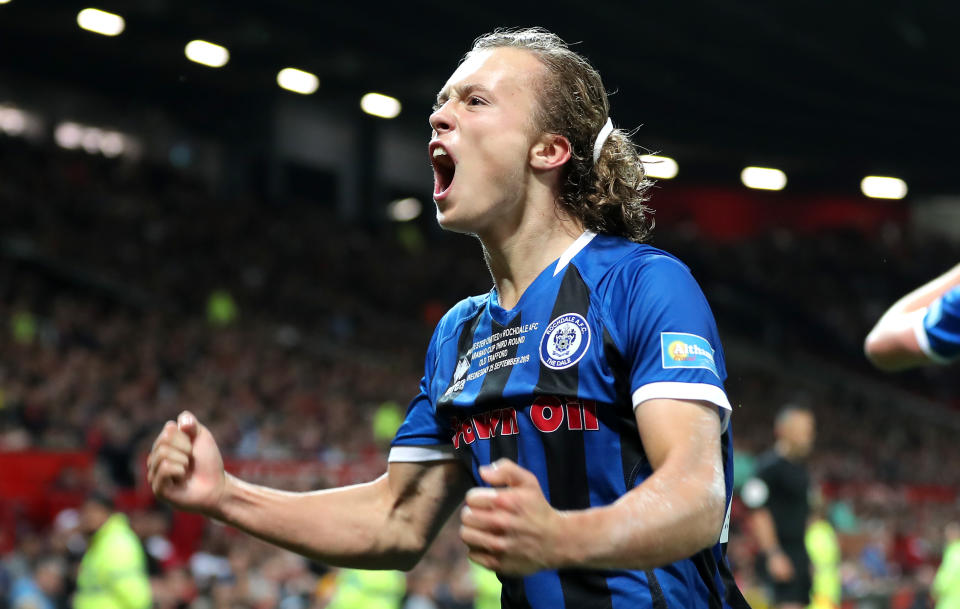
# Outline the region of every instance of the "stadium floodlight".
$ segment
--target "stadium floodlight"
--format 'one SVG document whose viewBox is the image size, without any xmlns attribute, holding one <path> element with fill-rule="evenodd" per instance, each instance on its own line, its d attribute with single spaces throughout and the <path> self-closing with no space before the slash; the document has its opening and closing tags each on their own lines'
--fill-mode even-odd
<svg viewBox="0 0 960 609">
<path fill-rule="evenodd" d="M 280 87 L 286 90 L 305 95 L 313 94 L 319 88 L 319 79 L 315 74 L 295 68 L 289 67 L 279 71 L 277 75 L 277 82 Z"/>
<path fill-rule="evenodd" d="M 75 149 L 80 148 L 84 132 L 83 128 L 79 125 L 75 123 L 67 121 L 59 124 L 54 131 L 54 137 L 57 144 L 61 147 L 67 149 Z"/>
<path fill-rule="evenodd" d="M 661 179 L 673 179 L 678 173 L 678 165 L 676 161 L 670 157 L 655 155 L 642 155 L 641 160 L 643 164 L 646 175 L 649 177 Z"/>
<path fill-rule="evenodd" d="M 124 136 L 117 132 L 109 131 L 103 133 L 99 142 L 99 149 L 102 154 L 109 158 L 114 158 L 122 154 L 126 149 L 126 142 Z"/>
<path fill-rule="evenodd" d="M 11 136 L 19 136 L 26 130 L 27 124 L 27 118 L 24 112 L 14 107 L 10 107 L 0 106 L 0 130 Z"/>
<path fill-rule="evenodd" d="M 906 195 L 908 191 L 906 182 L 900 178 L 883 176 L 865 176 L 861 182 L 861 190 L 865 196 L 872 198 L 887 199 L 903 199 Z"/>
<path fill-rule="evenodd" d="M 227 48 L 217 44 L 202 40 L 193 40 L 186 45 L 185 50 L 185 54 L 188 59 L 195 62 L 209 67 L 218 68 L 224 66 L 229 60 L 229 52 Z"/>
<path fill-rule="evenodd" d="M 120 15 L 93 8 L 85 8 L 78 13 L 77 18 L 77 23 L 82 29 L 107 36 L 116 36 L 123 32 L 125 28 L 125 20 Z"/>
<path fill-rule="evenodd" d="M 741 180 L 743 184 L 749 188 L 765 190 L 781 190 L 785 187 L 787 180 L 786 174 L 781 170 L 773 168 L 749 166 L 743 169 L 741 173 Z"/>
<path fill-rule="evenodd" d="M 393 221 L 403 222 L 412 220 L 416 218 L 421 214 L 422 208 L 422 203 L 416 198 L 410 197 L 393 201 L 388 206 L 388 215 Z"/>
<path fill-rule="evenodd" d="M 364 95 L 361 99 L 361 108 L 365 113 L 382 118 L 391 119 L 399 115 L 401 111 L 401 105 L 400 101 L 393 97 L 378 93 L 371 92 Z"/>
<path fill-rule="evenodd" d="M 94 127 L 88 127 L 82 130 L 81 144 L 85 151 L 90 154 L 96 154 L 100 151 L 103 132 L 99 129 Z"/>
<path fill-rule="evenodd" d="M 6 4 L 10 2 L 12 0 L 0 0 L 0 4 Z"/>
</svg>

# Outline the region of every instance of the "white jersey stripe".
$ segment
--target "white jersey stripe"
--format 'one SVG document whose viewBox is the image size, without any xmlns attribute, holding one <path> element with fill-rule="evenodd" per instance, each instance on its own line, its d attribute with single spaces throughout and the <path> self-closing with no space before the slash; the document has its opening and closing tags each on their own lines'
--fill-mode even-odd
<svg viewBox="0 0 960 609">
<path fill-rule="evenodd" d="M 393 446 L 389 453 L 388 462 L 418 462 L 443 461 L 456 460 L 456 455 L 453 445 L 433 445 L 431 446 Z"/>
<path fill-rule="evenodd" d="M 632 397 L 633 407 L 637 408 L 641 403 L 651 399 L 669 399 L 707 401 L 716 405 L 722 409 L 722 431 L 726 430 L 732 408 L 724 391 L 720 387 L 705 383 L 667 382 L 654 382 L 642 386 L 633 391 Z"/>
<path fill-rule="evenodd" d="M 557 261 L 557 265 L 553 275 L 556 276 L 566 267 L 573 257 L 589 244 L 596 234 L 591 231 L 587 230 L 578 237 L 577 240 L 566 249 Z"/>
</svg>

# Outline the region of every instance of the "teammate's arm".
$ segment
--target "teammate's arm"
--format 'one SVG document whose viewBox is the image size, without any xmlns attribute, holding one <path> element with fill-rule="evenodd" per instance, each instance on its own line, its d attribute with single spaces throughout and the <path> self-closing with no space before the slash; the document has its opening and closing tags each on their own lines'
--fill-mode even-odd
<svg viewBox="0 0 960 609">
<path fill-rule="evenodd" d="M 928 306 L 955 286 L 960 285 L 960 263 L 949 271 L 907 294 L 890 307 L 878 321 L 865 340 L 864 349 L 869 360 L 878 368 L 888 371 L 895 371 L 930 363 L 930 358 L 919 345 L 916 335 L 916 328 L 922 321 Z"/>
<path fill-rule="evenodd" d="M 386 474 L 371 483 L 315 492 L 292 493 L 250 484 L 225 473 L 221 456 L 212 435 L 191 413 L 180 414 L 177 423 L 168 422 L 155 443 L 148 460 L 148 479 L 155 494 L 178 508 L 200 512 L 269 542 L 330 565 L 366 569 L 408 569 L 414 566 L 471 484 L 469 475 L 457 461 L 443 461 L 424 463 L 391 463 Z"/>
<path fill-rule="evenodd" d="M 721 426 L 716 406 L 709 403 L 668 399 L 651 399 L 637 406 L 636 416 L 643 445 L 654 471 L 648 479 L 609 506 L 566 512 L 554 510 L 546 501 L 533 474 L 508 461 L 499 461 L 495 467 L 481 470 L 481 476 L 495 488 L 471 489 L 462 513 L 461 536 L 468 546 L 470 557 L 481 565 L 501 572 L 526 573 L 545 568 L 579 567 L 648 569 L 664 565 L 689 556 L 717 542 L 725 513 L 725 494 L 720 442 Z"/>
</svg>

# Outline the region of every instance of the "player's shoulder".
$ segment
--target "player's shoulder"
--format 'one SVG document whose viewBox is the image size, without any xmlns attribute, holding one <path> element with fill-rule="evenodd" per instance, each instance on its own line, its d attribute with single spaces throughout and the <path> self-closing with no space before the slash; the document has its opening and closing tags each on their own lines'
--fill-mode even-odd
<svg viewBox="0 0 960 609">
<path fill-rule="evenodd" d="M 443 316 L 438 323 L 434 333 L 434 341 L 438 346 L 451 337 L 458 336 L 464 324 L 475 318 L 484 309 L 490 297 L 490 293 L 466 297 L 451 307 Z"/>
<path fill-rule="evenodd" d="M 633 242 L 613 235 L 598 234 L 593 240 L 585 256 L 575 258 L 573 262 L 586 282 L 601 290 L 614 286 L 628 284 L 633 286 L 671 284 L 681 277 L 692 277 L 689 268 L 673 254 L 647 244 Z"/>
</svg>

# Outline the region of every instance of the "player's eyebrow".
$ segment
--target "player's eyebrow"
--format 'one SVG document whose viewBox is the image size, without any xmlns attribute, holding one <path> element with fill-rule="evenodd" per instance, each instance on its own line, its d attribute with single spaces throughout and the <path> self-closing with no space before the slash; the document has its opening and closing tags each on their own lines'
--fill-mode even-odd
<svg viewBox="0 0 960 609">
<path fill-rule="evenodd" d="M 462 99 L 475 92 L 490 93 L 490 89 L 478 83 L 463 83 L 450 87 L 445 87 L 438 93 L 434 107 L 434 112 L 441 107 L 450 99 L 451 95 L 450 89 L 452 88 L 455 96 Z"/>
</svg>

